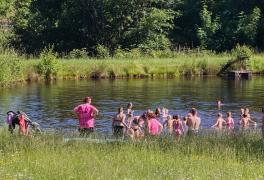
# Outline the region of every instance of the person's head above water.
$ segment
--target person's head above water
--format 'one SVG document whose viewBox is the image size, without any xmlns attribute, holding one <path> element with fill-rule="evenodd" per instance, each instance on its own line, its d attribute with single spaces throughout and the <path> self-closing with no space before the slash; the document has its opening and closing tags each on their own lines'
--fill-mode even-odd
<svg viewBox="0 0 264 180">
<path fill-rule="evenodd" d="M 198 115 L 196 114 L 198 113 L 196 108 L 192 108 L 190 111 L 190 113 L 194 116 Z"/>
<path fill-rule="evenodd" d="M 177 120 L 180 119 L 180 116 L 177 114 L 173 116 L 173 119 Z"/>
<path fill-rule="evenodd" d="M 155 113 L 156 116 L 159 116 L 161 113 L 161 109 L 160 108 L 156 108 Z"/>
<path fill-rule="evenodd" d="M 149 115 L 147 115 L 149 119 L 151 119 L 156 118 L 156 117 L 155 113 L 151 112 L 149 113 L 147 114 Z"/>
<path fill-rule="evenodd" d="M 88 103 L 91 104 L 92 99 L 90 98 L 92 97 L 85 97 L 83 100 L 84 103 Z"/>
<path fill-rule="evenodd" d="M 167 118 L 167 120 L 170 120 L 174 118 L 170 115 L 168 115 Z"/>
<path fill-rule="evenodd" d="M 217 100 L 217 106 L 220 107 L 221 107 L 222 103 L 221 100 Z"/>
<path fill-rule="evenodd" d="M 222 115 L 223 114 L 219 113 L 218 112 L 217 117 L 222 117 Z"/>
<path fill-rule="evenodd" d="M 121 113 L 123 113 L 123 107 L 119 107 L 118 110 L 119 115 Z"/>
<path fill-rule="evenodd" d="M 129 102 L 127 106 L 128 109 L 132 109 L 133 107 L 133 106 L 132 102 Z"/>
</svg>

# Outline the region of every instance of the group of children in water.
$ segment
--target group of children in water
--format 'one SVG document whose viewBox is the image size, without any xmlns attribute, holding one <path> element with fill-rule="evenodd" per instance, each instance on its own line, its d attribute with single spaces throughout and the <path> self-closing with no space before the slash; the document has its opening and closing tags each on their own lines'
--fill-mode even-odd
<svg viewBox="0 0 264 180">
<path fill-rule="evenodd" d="M 186 116 L 182 118 L 178 114 L 171 116 L 167 108 L 158 108 L 154 111 L 148 110 L 139 116 L 134 116 L 133 103 L 128 103 L 126 113 L 122 107 L 118 108 L 118 112 L 112 117 L 112 128 L 114 136 L 122 136 L 127 135 L 134 139 L 138 139 L 143 137 L 146 135 L 156 136 L 160 135 L 163 131 L 167 131 L 167 133 L 173 135 L 177 136 L 181 136 L 185 134 L 194 134 L 198 132 L 200 126 L 201 120 L 196 109 L 192 108 Z M 91 105 L 91 97 L 84 98 L 84 104 L 77 106 L 74 110 L 79 118 L 80 124 L 80 133 L 88 133 L 93 132 L 94 128 L 94 118 L 98 112 L 98 111 L 95 107 Z M 218 112 L 215 124 L 211 127 L 221 130 L 225 127 L 230 130 L 234 129 L 235 124 L 231 112 L 227 112 L 227 116 L 224 118 L 222 114 Z M 244 129 L 250 126 L 250 122 L 256 125 L 256 122 L 251 119 L 250 113 L 248 108 L 244 108 L 246 109 L 241 109 L 241 119 L 239 123 Z M 218 108 L 222 103 L 217 102 Z"/>
<path fill-rule="evenodd" d="M 123 107 L 118 108 L 118 112 L 112 117 L 112 127 L 114 136 L 122 136 L 127 135 L 134 139 L 138 139 L 143 137 L 147 135 L 156 136 L 160 135 L 164 130 L 169 134 L 177 136 L 181 136 L 185 134 L 196 134 L 198 131 L 200 126 L 201 120 L 196 109 L 192 108 L 185 117 L 181 118 L 178 114 L 171 116 L 167 108 L 158 108 L 154 111 L 148 110 L 139 116 L 134 116 L 133 104 L 129 102 L 126 112 L 124 111 Z M 86 135 L 92 133 L 94 130 L 95 122 L 95 118 L 99 111 L 96 107 L 92 105 L 92 101 L 91 97 L 87 97 L 83 99 L 83 103 L 74 108 L 74 112 L 75 112 L 78 118 L 79 122 L 79 131 L 81 135 Z M 19 132 L 26 135 L 27 133 L 24 132 L 25 127 L 28 127 L 28 124 L 32 126 L 32 128 L 40 131 L 39 125 L 37 123 L 33 122 L 27 118 L 27 120 L 23 117 L 27 117 L 24 113 L 19 113 L 17 114 L 10 110 L 7 114 L 7 122 L 11 133 L 17 124 L 19 127 Z M 235 123 L 231 112 L 227 112 L 227 116 L 224 118 L 222 114 L 218 112 L 215 124 L 211 127 L 221 130 L 225 127 L 229 130 L 234 129 Z M 240 119 L 239 123 L 243 129 L 248 128 L 250 124 L 256 125 L 257 123 L 251 119 L 251 116 L 248 108 L 242 108 L 241 110 Z M 262 124 L 263 136 L 264 134 L 264 106 L 262 109 L 263 116 L 262 120 Z M 220 107 L 221 106 L 221 102 L 217 101 L 217 106 Z"/>
</svg>

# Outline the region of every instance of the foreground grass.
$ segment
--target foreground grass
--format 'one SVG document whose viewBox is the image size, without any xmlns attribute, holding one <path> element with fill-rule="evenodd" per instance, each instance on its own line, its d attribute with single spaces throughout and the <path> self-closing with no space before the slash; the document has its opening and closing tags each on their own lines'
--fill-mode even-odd
<svg viewBox="0 0 264 180">
<path fill-rule="evenodd" d="M 0 131 L 0 179 L 101 179 L 253 179 L 264 178 L 263 174 L 264 170 L 264 145 L 260 135 L 256 133 L 252 134 L 232 136 L 231 135 L 215 136 L 191 137 L 180 139 L 165 138 L 161 139 L 154 139 L 137 142 L 127 142 L 105 143 L 97 144 L 85 142 L 63 142 L 61 137 L 53 135 L 42 135 L 34 138 L 26 137 L 12 136 L 4 131 Z"/>
</svg>

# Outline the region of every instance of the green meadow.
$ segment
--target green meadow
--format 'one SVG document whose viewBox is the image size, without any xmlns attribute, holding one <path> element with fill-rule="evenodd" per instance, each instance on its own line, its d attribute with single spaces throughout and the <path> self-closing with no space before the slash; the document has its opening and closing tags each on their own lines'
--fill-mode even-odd
<svg viewBox="0 0 264 180">
<path fill-rule="evenodd" d="M 100 143 L 92 143 L 84 141 L 74 141 L 64 142 L 63 137 L 59 135 L 47 134 L 40 135 L 33 137 L 27 137 L 15 135 L 11 135 L 3 129 L 0 133 L 0 179 L 264 179 L 264 144 L 260 134 L 256 132 L 251 133 L 231 134 L 211 134 L 207 135 L 181 138 L 163 137 L 155 139 L 151 138 L 139 141 L 110 142 Z"/>
</svg>

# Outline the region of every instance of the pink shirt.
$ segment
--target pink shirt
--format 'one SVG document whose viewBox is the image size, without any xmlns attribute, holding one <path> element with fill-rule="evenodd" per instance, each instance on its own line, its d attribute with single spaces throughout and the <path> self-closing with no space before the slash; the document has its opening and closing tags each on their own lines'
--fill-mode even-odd
<svg viewBox="0 0 264 180">
<path fill-rule="evenodd" d="M 152 135 L 159 135 L 160 125 L 159 121 L 153 118 L 154 119 L 149 120 L 149 124 L 148 125 L 149 129 L 149 133 Z"/>
<path fill-rule="evenodd" d="M 82 104 L 74 108 L 74 113 L 75 111 L 78 115 L 79 119 L 80 128 L 93 128 L 95 123 L 94 116 L 94 114 L 93 113 L 96 108 L 93 106 L 87 103 L 88 104 Z"/>
</svg>

